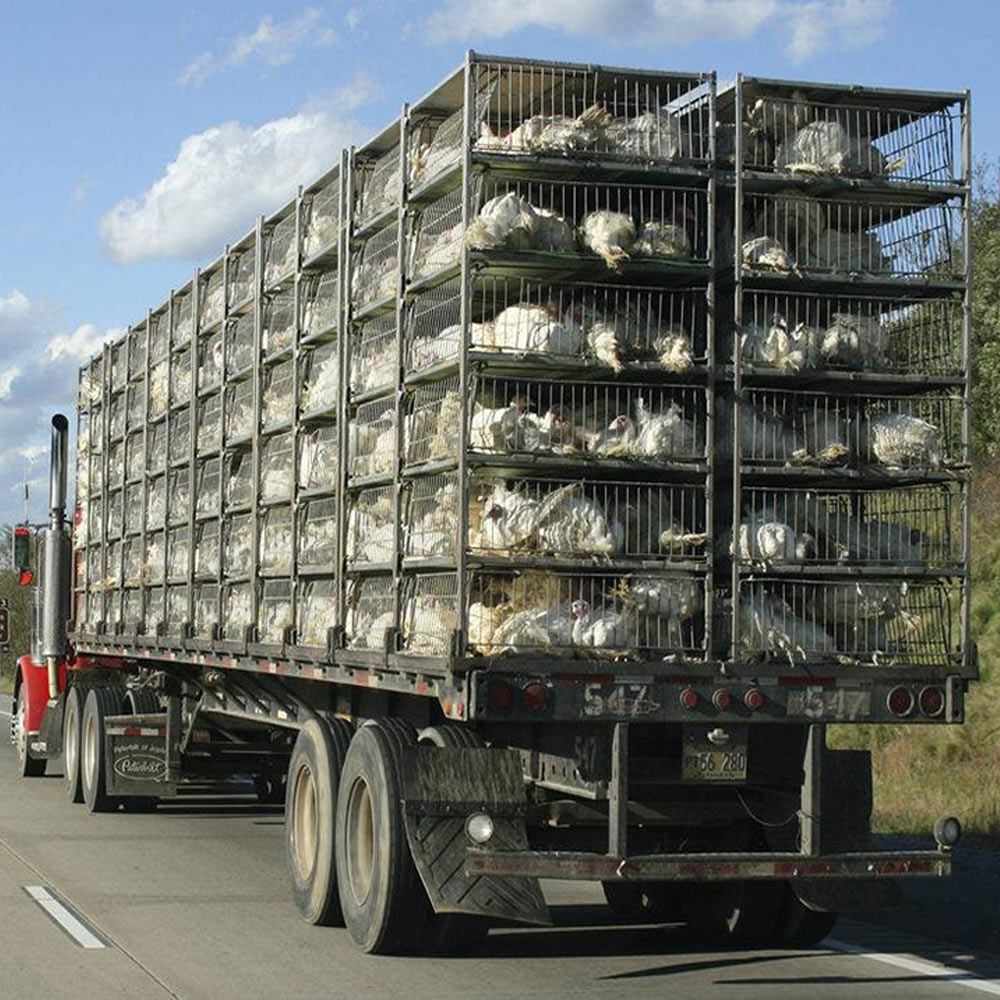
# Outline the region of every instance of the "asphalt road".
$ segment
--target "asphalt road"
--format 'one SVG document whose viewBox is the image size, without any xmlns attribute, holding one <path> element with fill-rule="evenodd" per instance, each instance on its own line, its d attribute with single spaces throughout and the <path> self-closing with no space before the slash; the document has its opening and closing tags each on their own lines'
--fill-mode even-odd
<svg viewBox="0 0 1000 1000">
<path fill-rule="evenodd" d="M 154 815 L 92 814 L 66 801 L 59 778 L 17 779 L 11 749 L 0 739 L 0 998 L 212 998 L 404 997 L 408 1000 L 473 996 L 500 998 L 730 997 L 893 998 L 946 1000 L 986 993 L 1000 996 L 1000 961 L 970 942 L 942 943 L 900 932 L 905 923 L 844 922 L 822 947 L 809 951 L 691 952 L 680 927 L 624 927 L 611 921 L 595 886 L 571 884 L 545 887 L 558 925 L 548 930 L 493 930 L 482 953 L 471 959 L 372 958 L 356 953 L 342 930 L 309 927 L 299 920 L 289 900 L 282 860 L 281 810 L 261 807 L 251 800 L 210 799 L 163 805 Z M 916 929 L 936 928 L 962 938 L 947 908 L 922 895 L 917 902 Z M 92 947 L 82 947 L 25 890 L 82 919 L 76 930 Z M 4 738 L 8 718 L 0 716 Z"/>
</svg>

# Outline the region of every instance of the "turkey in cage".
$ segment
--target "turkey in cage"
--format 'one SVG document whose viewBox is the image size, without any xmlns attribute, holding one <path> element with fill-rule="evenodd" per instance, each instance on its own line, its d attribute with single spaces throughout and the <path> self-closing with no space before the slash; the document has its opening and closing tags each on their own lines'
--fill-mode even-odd
<svg viewBox="0 0 1000 1000">
<path fill-rule="evenodd" d="M 753 323 L 743 325 L 740 336 L 740 352 L 742 361 L 747 364 L 773 367 L 782 372 L 792 374 L 819 367 L 825 336 L 821 331 L 805 323 L 797 323 L 790 329 L 784 317 L 776 314 L 770 326 Z"/>
<path fill-rule="evenodd" d="M 200 326 L 205 329 L 222 319 L 225 308 L 225 286 L 223 280 L 223 272 L 221 268 L 208 277 L 204 290 L 204 298 L 200 304 L 201 309 Z M 188 329 L 186 339 L 190 338 L 191 331 Z"/>
<path fill-rule="evenodd" d="M 322 580 L 306 584 L 298 603 L 297 644 L 308 646 L 326 646 L 328 630 L 336 619 L 336 592 L 332 581 Z"/>
<path fill-rule="evenodd" d="M 169 399 L 167 362 L 160 362 L 150 369 L 149 378 L 149 392 L 150 418 L 154 419 L 166 412 Z"/>
<path fill-rule="evenodd" d="M 572 224 L 551 210 L 533 205 L 531 201 L 512 190 L 487 200 L 465 233 L 465 241 L 470 248 L 480 250 L 503 249 L 517 251 L 573 252 L 576 248 L 575 230 Z"/>
<path fill-rule="evenodd" d="M 300 568 L 329 568 L 333 566 L 337 553 L 338 531 L 335 503 L 331 501 L 311 501 L 301 510 L 300 525 L 297 541 L 298 549 L 298 560 Z"/>
<path fill-rule="evenodd" d="M 291 572 L 293 548 L 292 543 L 292 516 L 289 508 L 276 508 L 267 511 L 260 529 L 260 572 L 274 575 L 286 575 Z"/>
<path fill-rule="evenodd" d="M 588 433 L 587 448 L 593 454 L 610 458 L 619 458 L 653 464 L 660 464 L 697 457 L 704 447 L 703 436 L 696 425 L 685 417 L 682 408 L 675 402 L 653 409 L 643 396 L 637 396 L 635 403 L 635 420 L 626 413 L 618 413 L 601 433 Z"/>
<path fill-rule="evenodd" d="M 431 593 L 418 593 L 405 603 L 401 625 L 405 650 L 412 654 L 442 656 L 448 654 L 452 635 L 456 626 L 456 611 L 454 595 L 439 595 Z"/>
<path fill-rule="evenodd" d="M 752 659 L 786 659 L 792 664 L 807 662 L 811 660 L 838 657 L 839 653 L 833 637 L 819 625 L 798 615 L 781 597 L 760 591 L 751 598 L 746 596 L 740 598 L 738 606 L 739 649 L 737 654 Z"/>
<path fill-rule="evenodd" d="M 347 558 L 349 563 L 382 563 L 391 562 L 394 556 L 396 515 L 392 494 L 387 490 L 378 490 L 361 494 L 352 505 L 347 516 Z"/>
<path fill-rule="evenodd" d="M 337 426 L 331 425 L 312 430 L 301 438 L 299 457 L 299 480 L 301 488 L 305 490 L 332 489 L 337 482 L 338 462 Z"/>
<path fill-rule="evenodd" d="M 261 471 L 260 498 L 264 503 L 291 498 L 294 484 L 294 447 L 292 434 L 282 434 L 268 439 L 263 445 L 260 462 Z"/>
<path fill-rule="evenodd" d="M 363 419 L 360 413 L 348 426 L 348 444 L 349 470 L 352 477 L 361 478 L 389 475 L 395 467 L 396 422 L 394 409 L 390 408 L 374 415 L 369 419 Z"/>
<path fill-rule="evenodd" d="M 260 642 L 279 643 L 284 641 L 287 630 L 291 629 L 294 623 L 291 596 L 291 584 L 281 581 L 268 581 L 264 585 L 260 606 L 258 631 Z"/>
<path fill-rule="evenodd" d="M 249 507 L 252 499 L 252 457 L 250 452 L 236 452 L 226 455 L 226 472 L 224 492 L 224 502 L 228 509 Z"/>
<path fill-rule="evenodd" d="M 797 173 L 881 177 L 890 173 L 890 167 L 882 153 L 866 135 L 859 134 L 858 128 L 862 122 L 862 115 L 845 112 L 840 120 L 836 119 L 813 121 L 801 127 L 787 145 L 783 143 L 777 146 L 774 164 L 777 169 Z"/>
<path fill-rule="evenodd" d="M 295 407 L 294 392 L 294 362 L 290 360 L 275 366 L 267 371 L 264 376 L 261 397 L 261 426 L 266 429 L 274 428 L 292 421 Z"/>
<path fill-rule="evenodd" d="M 339 178 L 336 178 L 314 195 L 308 207 L 308 221 L 306 225 L 303 251 L 306 259 L 335 243 L 339 232 L 340 199 Z"/>
<path fill-rule="evenodd" d="M 557 306 L 525 304 L 516 304 L 507 307 L 490 322 L 481 324 L 472 324 L 472 343 L 485 349 L 519 351 L 578 357 L 582 355 L 585 342 L 583 330 L 572 318 L 561 315 Z"/>
<path fill-rule="evenodd" d="M 188 569 L 189 553 L 188 535 L 186 528 L 169 532 L 167 547 L 167 574 L 168 580 L 174 581 L 186 578 Z"/>
<path fill-rule="evenodd" d="M 394 610 L 393 582 L 390 578 L 355 579 L 348 585 L 345 636 L 349 648 L 380 650 L 385 648 L 387 631 L 396 628 L 396 618 Z"/>
<path fill-rule="evenodd" d="M 336 342 L 309 352 L 307 372 L 301 391 L 301 408 L 304 413 L 314 413 L 334 407 L 338 399 L 340 366 Z"/>
<path fill-rule="evenodd" d="M 196 589 L 194 608 L 194 624 L 195 634 L 202 637 L 211 637 L 219 616 L 218 611 L 218 586 L 201 586 Z"/>
<path fill-rule="evenodd" d="M 189 483 L 189 473 L 187 469 L 172 471 L 169 475 L 168 506 L 168 523 L 173 524 L 183 523 L 188 520 L 190 494 Z"/>
<path fill-rule="evenodd" d="M 502 137 L 493 133 L 488 124 L 482 122 L 477 143 L 478 148 L 513 152 L 545 152 L 568 153 L 591 150 L 604 141 L 614 121 L 613 117 L 607 109 L 596 103 L 587 107 L 576 117 L 560 114 L 535 114 L 524 120 Z"/>
<path fill-rule="evenodd" d="M 426 558 L 454 555 L 459 519 L 460 491 L 454 478 L 436 479 L 422 480 L 414 485 L 409 512 L 407 555 Z M 477 534 L 471 522 L 480 516 L 482 505 L 472 493 L 470 499 L 470 545 L 477 547 L 473 539 Z"/>
<path fill-rule="evenodd" d="M 394 315 L 384 320 L 378 319 L 367 324 L 351 339 L 350 378 L 352 392 L 360 394 L 396 384 L 397 377 L 396 323 Z"/>
<path fill-rule="evenodd" d="M 249 516 L 231 518 L 225 524 L 223 534 L 223 569 L 226 574 L 239 577 L 248 575 L 251 567 L 253 527 Z"/>
<path fill-rule="evenodd" d="M 160 532 L 149 537 L 146 542 L 146 547 L 142 570 L 142 583 L 147 584 L 159 584 L 163 582 L 165 569 L 165 542 L 163 533 Z"/>
<path fill-rule="evenodd" d="M 242 639 L 251 624 L 252 599 L 249 585 L 228 586 L 225 590 L 223 601 L 223 634 L 228 639 Z"/>
<path fill-rule="evenodd" d="M 389 255 L 368 257 L 362 256 L 352 275 L 351 290 L 354 300 L 361 305 L 380 302 L 394 295 L 398 284 L 399 262 L 395 252 Z"/>
<path fill-rule="evenodd" d="M 854 369 L 878 369 L 887 365 L 890 349 L 890 340 L 888 332 L 884 326 L 872 317 L 839 312 L 831 316 L 831 323 L 823 332 L 820 349 L 824 361 L 829 364 Z"/>
<path fill-rule="evenodd" d="M 251 382 L 245 382 L 232 387 L 227 391 L 226 402 L 226 425 L 225 429 L 227 442 L 249 438 L 254 428 L 253 401 L 253 388 Z"/>
<path fill-rule="evenodd" d="M 881 415 L 867 417 L 862 427 L 866 442 L 866 454 L 881 463 L 893 468 L 906 468 L 921 467 L 939 469 L 945 465 L 945 453 L 937 427 L 930 422 L 906 413 L 886 413 Z"/>
<path fill-rule="evenodd" d="M 816 537 L 807 531 L 799 530 L 780 518 L 778 511 L 770 507 L 763 506 L 744 515 L 739 528 L 736 543 L 732 542 L 731 532 L 724 536 L 730 553 L 744 563 L 770 565 L 802 563 L 816 556 Z"/>
<path fill-rule="evenodd" d="M 195 575 L 200 578 L 213 578 L 219 575 L 219 521 L 207 521 L 198 526 L 195 545 Z M 239 556 L 233 571 L 239 574 L 240 570 Z"/>
</svg>

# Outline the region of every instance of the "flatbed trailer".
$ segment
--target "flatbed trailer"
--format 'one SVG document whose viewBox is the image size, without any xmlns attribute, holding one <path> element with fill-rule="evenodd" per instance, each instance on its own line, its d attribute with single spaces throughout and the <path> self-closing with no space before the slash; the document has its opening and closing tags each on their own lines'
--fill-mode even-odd
<svg viewBox="0 0 1000 1000">
<path fill-rule="evenodd" d="M 949 875 L 957 820 L 937 824 L 937 850 L 884 853 L 871 845 L 871 755 L 827 748 L 826 727 L 833 723 L 960 724 L 977 663 L 968 632 L 969 97 L 742 78 L 720 93 L 715 77 L 469 55 L 460 70 L 245 236 L 80 371 L 76 495 L 72 529 L 65 522 L 68 421 L 54 418 L 50 526 L 41 532 L 34 649 L 18 661 L 13 734 L 23 775 L 62 753 L 69 797 L 93 810 L 154 807 L 158 799 L 249 777 L 263 800 L 286 802 L 286 851 L 295 902 L 307 921 L 345 924 L 358 947 L 373 952 L 469 948 L 491 921 L 548 922 L 539 878 L 598 880 L 617 914 L 689 921 L 701 934 L 741 944 L 806 943 L 822 938 L 842 910 L 891 903 L 899 879 Z"/>
</svg>

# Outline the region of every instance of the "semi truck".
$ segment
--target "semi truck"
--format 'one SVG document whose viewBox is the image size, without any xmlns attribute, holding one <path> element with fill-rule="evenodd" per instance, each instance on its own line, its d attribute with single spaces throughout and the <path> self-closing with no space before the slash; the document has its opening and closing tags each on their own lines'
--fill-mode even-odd
<svg viewBox="0 0 1000 1000">
<path fill-rule="evenodd" d="M 75 503 L 66 513 L 70 421 L 53 417 L 49 521 L 30 556 L 27 531 L 15 534 L 15 566 L 37 580 L 32 648 L 17 660 L 12 733 L 21 775 L 32 777 L 61 755 L 67 799 L 92 811 L 148 810 L 164 799 L 239 780 L 266 802 L 284 802 L 286 858 L 293 900 L 305 921 L 342 926 L 369 953 L 468 949 L 496 922 L 548 923 L 540 879 L 595 880 L 620 919 L 684 921 L 700 939 L 751 945 L 816 943 L 843 911 L 891 904 L 905 879 L 950 875 L 959 822 L 943 817 L 929 850 L 884 851 L 873 844 L 871 755 L 827 746 L 828 725 L 959 725 L 977 665 L 969 631 L 968 535 L 970 95 L 762 79 L 558 63 L 469 53 L 459 69 L 235 243 L 81 368 L 76 411 Z"/>
</svg>

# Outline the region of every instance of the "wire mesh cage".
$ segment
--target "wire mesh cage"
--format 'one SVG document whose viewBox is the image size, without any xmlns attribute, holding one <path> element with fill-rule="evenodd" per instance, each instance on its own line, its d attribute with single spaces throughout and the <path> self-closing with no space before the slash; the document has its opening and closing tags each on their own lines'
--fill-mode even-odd
<svg viewBox="0 0 1000 1000">
<path fill-rule="evenodd" d="M 307 260 L 337 245 L 340 229 L 341 181 L 340 176 L 335 176 L 305 201 L 303 222 L 304 232 L 303 255 Z"/>
<path fill-rule="evenodd" d="M 254 523 L 251 514 L 230 516 L 224 519 L 222 531 L 222 562 L 224 574 L 228 577 L 244 578 L 250 575 L 252 564 L 252 549 L 254 529 Z"/>
<path fill-rule="evenodd" d="M 262 576 L 287 576 L 291 575 L 294 551 L 292 537 L 293 514 L 290 505 L 266 509 L 259 518 L 259 571 Z"/>
<path fill-rule="evenodd" d="M 220 522 L 214 519 L 200 522 L 196 525 L 194 539 L 194 574 L 196 579 L 204 580 L 217 578 L 219 574 L 220 542 Z M 250 557 L 247 553 L 246 560 Z"/>
<path fill-rule="evenodd" d="M 95 462 L 99 462 L 104 450 L 103 406 L 94 406 L 90 409 L 92 418 L 89 424 L 89 446 Z"/>
<path fill-rule="evenodd" d="M 166 466 L 167 450 L 167 435 L 166 422 L 161 422 L 148 426 L 146 437 L 146 472 L 153 473 L 161 470 Z"/>
<path fill-rule="evenodd" d="M 181 636 L 188 621 L 188 588 L 186 584 L 166 587 L 166 608 L 165 631 L 169 636 Z"/>
<path fill-rule="evenodd" d="M 357 228 L 363 228 L 384 213 L 395 207 L 399 201 L 400 175 L 400 155 L 398 142 L 385 151 L 371 151 L 358 154 L 354 167 L 355 187 L 354 219 Z"/>
<path fill-rule="evenodd" d="M 617 373 L 630 368 L 660 370 L 672 374 L 683 373 L 706 361 L 708 349 L 706 289 L 694 288 L 670 291 L 623 285 L 574 285 L 523 278 L 487 276 L 476 278 L 470 294 L 471 310 L 468 338 L 470 349 L 515 357 L 537 357 L 555 364 L 583 364 L 609 367 Z M 458 278 L 423 292 L 406 313 L 404 347 L 407 370 L 417 371 L 458 357 L 462 341 L 461 311 L 462 285 Z"/>
<path fill-rule="evenodd" d="M 391 476 L 396 467 L 397 409 L 395 395 L 360 404 L 347 429 L 347 471 L 349 481 Z"/>
<path fill-rule="evenodd" d="M 294 624 L 291 580 L 266 580 L 262 586 L 258 611 L 257 636 L 260 643 L 279 644 L 285 642 Z"/>
<path fill-rule="evenodd" d="M 144 384 L 133 384 L 128 387 L 126 394 L 126 426 L 129 431 L 141 431 L 145 424 L 146 395 Z"/>
<path fill-rule="evenodd" d="M 170 525 L 185 524 L 190 518 L 190 477 L 189 470 L 185 468 L 171 470 L 168 474 L 167 520 Z"/>
<path fill-rule="evenodd" d="M 796 664 L 821 663 L 836 664 L 862 663 L 878 666 L 914 666 L 941 670 L 960 662 L 960 611 L 964 588 L 961 582 L 890 580 L 873 581 L 753 580 L 741 582 L 738 609 L 738 651 L 752 660 L 773 660 Z"/>
<path fill-rule="evenodd" d="M 264 304 L 262 334 L 262 351 L 265 359 L 269 359 L 290 349 L 294 341 L 296 332 L 295 293 L 294 289 L 287 289 L 267 296 Z"/>
<path fill-rule="evenodd" d="M 167 534 L 166 573 L 168 583 L 182 582 L 187 579 L 190 547 L 188 527 L 170 528 Z"/>
<path fill-rule="evenodd" d="M 215 630 L 220 621 L 220 587 L 215 584 L 199 584 L 194 589 L 194 614 L 193 631 L 196 636 L 203 639 L 210 639 L 214 637 Z"/>
<path fill-rule="evenodd" d="M 349 340 L 349 373 L 351 392 L 357 395 L 395 387 L 398 373 L 397 336 L 397 322 L 395 313 L 389 313 L 370 320 L 355 327 Z"/>
<path fill-rule="evenodd" d="M 298 528 L 296 542 L 298 567 L 299 571 L 332 573 L 337 558 L 338 542 L 338 522 L 336 500 L 313 500 L 305 503 L 298 510 Z"/>
<path fill-rule="evenodd" d="M 313 340 L 328 335 L 336 330 L 339 325 L 340 293 L 340 278 L 338 270 L 331 270 L 320 273 L 305 275 L 301 285 L 301 327 L 303 340 Z"/>
<path fill-rule="evenodd" d="M 93 495 L 100 495 L 103 489 L 104 484 L 103 479 L 103 471 L 100 462 L 95 462 L 89 480 L 89 488 Z M 109 486 L 112 485 L 109 481 Z"/>
<path fill-rule="evenodd" d="M 199 327 L 203 330 L 219 322 L 224 316 L 226 304 L 225 295 L 224 268 L 220 266 L 205 277 L 203 276 L 200 288 L 199 309 Z M 190 339 L 190 332 L 185 340 Z"/>
<path fill-rule="evenodd" d="M 457 581 L 454 574 L 425 574 L 405 577 L 403 583 L 403 598 L 400 619 L 400 648 L 404 652 L 416 655 L 445 656 L 451 651 L 454 634 L 458 626 Z"/>
<path fill-rule="evenodd" d="M 108 436 L 113 441 L 123 436 L 126 424 L 126 393 L 122 391 L 112 396 L 108 409 Z"/>
<path fill-rule="evenodd" d="M 166 475 L 160 475 L 148 480 L 145 496 L 146 516 L 146 530 L 160 528 L 165 524 L 166 514 L 166 485 L 167 479 Z"/>
<path fill-rule="evenodd" d="M 224 503 L 227 511 L 248 508 L 252 505 L 253 481 L 252 455 L 250 451 L 238 450 L 226 454 L 224 460 L 225 469 L 224 490 Z"/>
<path fill-rule="evenodd" d="M 229 281 L 228 298 L 230 309 L 242 307 L 252 299 L 255 290 L 256 256 L 256 248 L 252 242 L 245 247 L 236 250 L 231 253 L 228 260 L 228 277 Z"/>
<path fill-rule="evenodd" d="M 170 406 L 176 406 L 189 402 L 191 395 L 192 374 L 191 367 L 191 348 L 186 348 L 174 355 L 171 362 L 170 373 Z"/>
<path fill-rule="evenodd" d="M 108 488 L 120 487 L 124 481 L 124 461 L 125 445 L 122 439 L 110 445 L 108 463 Z"/>
<path fill-rule="evenodd" d="M 294 207 L 271 228 L 264 238 L 264 287 L 272 287 L 294 275 L 298 262 L 297 231 L 297 218 Z"/>
<path fill-rule="evenodd" d="M 197 405 L 197 451 L 199 455 L 211 454 L 218 451 L 221 445 L 222 432 L 222 406 L 223 398 L 222 393 L 218 392 L 199 401 Z M 235 390 L 228 390 L 227 395 L 231 393 L 235 395 Z"/>
<path fill-rule="evenodd" d="M 217 387 L 221 384 L 223 376 L 223 334 L 220 329 L 212 334 L 199 340 L 198 349 L 198 386 L 200 391 Z"/>
<path fill-rule="evenodd" d="M 197 488 L 195 502 L 195 512 L 199 518 L 216 516 L 219 510 L 220 492 L 220 458 L 215 458 L 201 460 L 197 463 L 196 474 Z"/>
<path fill-rule="evenodd" d="M 245 638 L 250 627 L 254 624 L 252 610 L 252 586 L 248 583 L 223 584 L 222 591 L 222 635 L 225 640 L 238 641 Z"/>
<path fill-rule="evenodd" d="M 396 587 L 393 575 L 375 575 L 351 578 L 346 581 L 345 588 L 346 609 L 344 627 L 345 644 L 350 649 L 383 650 L 387 648 L 387 633 L 396 629 Z"/>
<path fill-rule="evenodd" d="M 158 585 L 163 583 L 165 578 L 166 542 L 165 532 L 161 531 L 146 534 L 145 541 L 145 547 L 142 570 L 143 583 L 147 585 Z"/>
<path fill-rule="evenodd" d="M 121 626 L 127 633 L 138 633 L 142 631 L 144 622 L 143 603 L 143 594 L 142 589 L 125 589 L 122 594 L 122 605 Z"/>
<path fill-rule="evenodd" d="M 395 557 L 397 515 L 396 510 L 396 494 L 393 485 L 362 490 L 349 496 L 346 501 L 346 560 L 349 568 L 371 564 L 391 564 Z"/>
<path fill-rule="evenodd" d="M 750 291 L 743 293 L 739 359 L 744 368 L 793 374 L 814 369 L 874 372 L 910 376 L 962 377 L 965 367 L 962 328 L 962 301 L 955 297 L 926 298 L 870 297 L 793 292 L 769 293 Z"/>
<path fill-rule="evenodd" d="M 169 351 L 171 333 L 166 313 L 160 313 L 152 314 L 149 319 L 149 357 L 150 365 L 165 358 Z"/>
<path fill-rule="evenodd" d="M 266 431 L 274 429 L 292 422 L 295 409 L 295 362 L 290 358 L 265 370 L 262 378 L 261 395 L 261 426 Z"/>
<path fill-rule="evenodd" d="M 336 409 L 339 396 L 340 369 L 339 348 L 337 341 L 329 341 L 304 351 L 300 356 L 301 385 L 300 392 L 300 410 L 307 417 Z"/>
<path fill-rule="evenodd" d="M 294 436 L 290 431 L 269 437 L 263 441 L 260 452 L 260 501 L 266 503 L 272 503 L 291 500 L 294 488 L 295 456 Z"/>
<path fill-rule="evenodd" d="M 254 431 L 254 383 L 248 380 L 229 385 L 225 391 L 224 442 L 228 445 L 248 440 Z"/>
<path fill-rule="evenodd" d="M 140 530 L 141 524 L 137 522 L 134 527 L 130 524 L 123 524 L 123 499 L 121 490 L 108 493 L 106 501 L 106 514 L 104 526 L 107 538 L 116 538 L 121 536 L 123 530 L 136 531 Z M 101 519 L 105 512 L 105 508 L 98 499 L 91 504 L 91 534 L 95 539 L 101 537 Z"/>
<path fill-rule="evenodd" d="M 400 261 L 399 234 L 396 226 L 389 226 L 367 239 L 354 255 L 351 272 L 351 300 L 356 314 L 362 312 L 367 308 L 380 307 L 397 294 L 400 278 Z"/>
<path fill-rule="evenodd" d="M 740 563 L 752 565 L 844 568 L 864 567 L 885 572 L 908 570 L 951 571 L 962 566 L 966 559 L 963 525 L 968 497 L 956 483 L 859 490 L 748 487 L 743 490 L 741 502 L 742 518 L 733 554 Z"/>
<path fill-rule="evenodd" d="M 254 313 L 248 313 L 229 323 L 226 332 L 225 355 L 225 373 L 227 380 L 247 375 L 252 368 L 254 359 Z"/>
<path fill-rule="evenodd" d="M 872 202 L 812 198 L 794 188 L 773 194 L 748 193 L 744 197 L 744 235 L 740 252 L 743 268 L 749 272 L 796 273 L 807 271 L 822 275 L 862 275 L 878 279 L 962 282 L 965 268 L 961 258 L 963 224 L 961 204 L 958 200 L 920 207 L 887 199 Z"/>
<path fill-rule="evenodd" d="M 961 105 L 953 99 L 913 94 L 872 94 L 854 89 L 816 88 L 751 81 L 743 84 L 744 167 L 757 171 L 782 172 L 807 176 L 836 176 L 887 180 L 899 184 L 916 183 L 932 185 L 953 184 L 960 180 L 955 157 L 962 117 Z"/>
<path fill-rule="evenodd" d="M 879 467 L 882 472 L 901 470 L 928 472 L 960 467 L 968 460 L 962 427 L 965 402 L 960 396 L 938 393 L 901 397 L 873 395 L 839 396 L 824 393 L 748 390 L 740 409 L 740 445 L 743 462 L 754 465 L 796 466 L 818 470 L 845 467 Z"/>
<path fill-rule="evenodd" d="M 169 428 L 168 461 L 172 465 L 188 461 L 191 437 L 190 422 L 190 407 L 184 407 L 171 416 Z"/>
<path fill-rule="evenodd" d="M 146 587 L 144 591 L 143 610 L 143 616 L 141 632 L 146 635 L 154 635 L 161 634 L 165 620 L 166 590 L 163 586 L 158 585 L 154 587 Z"/>
<path fill-rule="evenodd" d="M 126 439 L 126 480 L 132 482 L 142 478 L 144 471 L 144 445 L 142 432 L 138 432 L 129 435 Z"/>
<path fill-rule="evenodd" d="M 137 328 L 133 328 L 128 335 L 128 376 L 130 380 L 138 378 L 145 375 L 147 354 L 146 333 L 145 326 Z"/>
<path fill-rule="evenodd" d="M 468 438 L 470 451 L 490 455 L 540 455 L 581 462 L 620 462 L 662 467 L 704 460 L 707 419 L 704 392 L 696 387 L 495 378 L 478 377 L 469 395 Z M 458 378 L 448 378 L 416 389 L 410 396 L 409 409 L 404 425 L 406 463 L 412 465 L 457 458 L 456 428 L 462 420 Z"/>
<path fill-rule="evenodd" d="M 334 579 L 316 579 L 301 584 L 297 600 L 296 641 L 301 646 L 326 648 L 329 629 L 336 623 L 337 609 L 337 589 Z"/>
<path fill-rule="evenodd" d="M 127 340 L 122 340 L 112 345 L 110 349 L 111 367 L 111 386 L 115 391 L 123 388 L 127 379 Z"/>
<path fill-rule="evenodd" d="M 149 398 L 149 419 L 154 420 L 158 419 L 165 414 L 168 406 L 169 398 L 168 363 L 164 360 L 157 363 L 150 368 L 148 380 Z"/>
<path fill-rule="evenodd" d="M 335 490 L 339 485 L 338 427 L 334 424 L 326 424 L 300 432 L 298 461 L 299 483 L 300 489 L 305 492 L 329 492 Z"/>
</svg>

